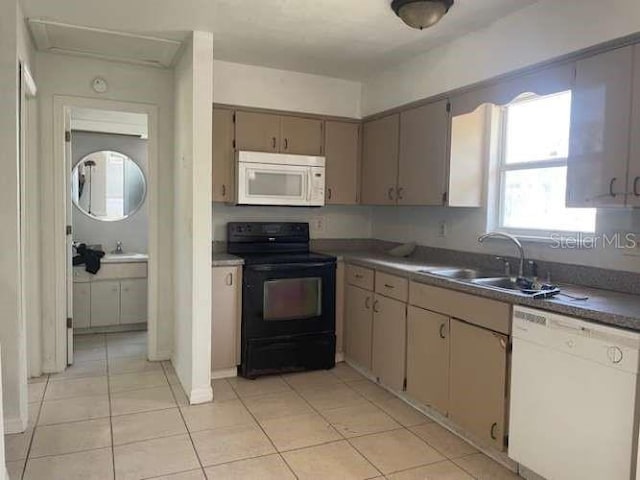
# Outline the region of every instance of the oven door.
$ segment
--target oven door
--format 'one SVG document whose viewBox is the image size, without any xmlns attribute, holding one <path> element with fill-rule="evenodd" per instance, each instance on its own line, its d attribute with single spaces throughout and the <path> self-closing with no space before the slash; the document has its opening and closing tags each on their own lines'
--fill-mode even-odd
<svg viewBox="0 0 640 480">
<path fill-rule="evenodd" d="M 272 205 L 303 206 L 310 205 L 311 201 L 310 166 L 259 163 L 239 162 L 238 167 L 237 189 L 238 193 L 237 203 L 244 205 Z"/>
<path fill-rule="evenodd" d="M 334 263 L 298 263 L 296 264 L 254 265 L 246 266 L 243 279 L 243 339 L 249 339 L 282 337 L 314 333 L 335 332 L 335 271 L 336 267 Z"/>
</svg>

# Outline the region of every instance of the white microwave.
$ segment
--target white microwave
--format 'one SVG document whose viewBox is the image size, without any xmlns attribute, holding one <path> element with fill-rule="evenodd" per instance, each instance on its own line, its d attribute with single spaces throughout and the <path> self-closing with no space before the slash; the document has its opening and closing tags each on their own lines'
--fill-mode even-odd
<svg viewBox="0 0 640 480">
<path fill-rule="evenodd" d="M 325 202 L 325 157 L 258 152 L 240 151 L 236 153 L 236 169 L 237 205 L 301 206 L 323 206 Z"/>
</svg>

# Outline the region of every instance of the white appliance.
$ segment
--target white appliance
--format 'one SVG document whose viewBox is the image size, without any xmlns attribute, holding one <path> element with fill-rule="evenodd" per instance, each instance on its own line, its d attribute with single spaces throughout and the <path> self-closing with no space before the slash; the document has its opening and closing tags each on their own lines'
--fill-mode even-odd
<svg viewBox="0 0 640 480">
<path fill-rule="evenodd" d="M 513 307 L 513 347 L 510 416 L 509 456 L 529 469 L 548 480 L 629 480 L 635 478 L 637 455 L 637 423 L 636 414 L 640 334 L 595 324 L 551 313 L 523 307 Z"/>
<path fill-rule="evenodd" d="M 237 183 L 237 204 L 242 205 L 310 206 L 323 206 L 325 202 L 325 157 L 309 156 L 261 152 L 239 151 L 237 155 L 236 175 Z"/>
</svg>

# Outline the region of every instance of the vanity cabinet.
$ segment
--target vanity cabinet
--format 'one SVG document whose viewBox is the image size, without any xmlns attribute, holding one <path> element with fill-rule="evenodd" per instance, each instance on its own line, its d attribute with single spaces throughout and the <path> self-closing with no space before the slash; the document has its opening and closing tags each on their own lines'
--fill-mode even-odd
<svg viewBox="0 0 640 480">
<path fill-rule="evenodd" d="M 74 283 L 73 288 L 73 318 L 74 328 L 89 328 L 91 319 L 91 287 L 89 283 Z"/>
<path fill-rule="evenodd" d="M 234 177 L 235 173 L 234 164 L 234 133 L 233 110 L 218 108 L 213 108 L 213 133 L 212 154 L 213 162 L 212 166 L 213 174 L 212 178 L 213 182 L 212 198 L 214 202 L 231 202 L 234 198 Z"/>
<path fill-rule="evenodd" d="M 127 279 L 120 282 L 120 324 L 132 324 L 147 322 L 147 279 Z"/>
<path fill-rule="evenodd" d="M 360 125 L 355 123 L 336 121 L 326 121 L 325 126 L 326 185 L 325 194 L 325 200 L 327 204 L 353 205 L 358 203 L 358 187 L 360 160 Z"/>
<path fill-rule="evenodd" d="M 236 366 L 240 364 L 240 340 L 242 280 L 242 272 L 241 267 L 232 266 L 228 267 L 213 267 L 212 278 L 212 343 L 211 366 L 213 377 L 235 376 Z"/>
<path fill-rule="evenodd" d="M 111 326 L 120 324 L 120 282 L 112 280 L 106 281 L 95 282 L 91 284 L 91 309 L 90 326 L 94 327 Z"/>
</svg>

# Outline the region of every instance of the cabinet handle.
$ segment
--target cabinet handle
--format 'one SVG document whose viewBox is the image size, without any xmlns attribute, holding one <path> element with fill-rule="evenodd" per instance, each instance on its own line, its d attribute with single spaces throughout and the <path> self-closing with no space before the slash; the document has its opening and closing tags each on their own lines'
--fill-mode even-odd
<svg viewBox="0 0 640 480">
<path fill-rule="evenodd" d="M 356 274 L 353 276 L 357 279 L 362 279 L 363 277 L 363 275 L 361 274 Z"/>
<path fill-rule="evenodd" d="M 500 335 L 494 333 L 494 334 L 498 340 L 502 349 L 506 350 L 507 346 L 507 342 L 506 342 L 505 338 Z"/>
<path fill-rule="evenodd" d="M 445 328 L 446 330 L 446 324 L 444 323 L 442 323 L 439 330 L 439 335 L 441 339 L 446 339 Z"/>
<path fill-rule="evenodd" d="M 226 278 L 226 285 L 228 286 L 232 286 L 233 284 L 233 273 L 229 272 Z"/>
<path fill-rule="evenodd" d="M 609 195 L 614 198 L 616 197 L 616 194 L 613 189 L 614 187 L 615 182 L 617 181 L 617 177 L 613 177 L 610 182 L 609 187 Z"/>
<path fill-rule="evenodd" d="M 272 137 L 272 148 L 275 149 L 276 147 L 276 137 L 274 137 L 276 136 Z"/>
<path fill-rule="evenodd" d="M 393 194 L 394 190 L 394 187 L 390 187 L 388 191 L 388 196 L 389 200 L 394 200 Z"/>
<path fill-rule="evenodd" d="M 368 309 L 370 308 L 371 297 L 367 297 L 365 300 L 365 308 Z"/>
<path fill-rule="evenodd" d="M 378 311 L 377 307 L 379 303 L 377 300 L 375 302 L 374 300 L 373 306 L 373 310 L 375 313 L 379 313 L 379 309 Z"/>
<path fill-rule="evenodd" d="M 635 196 L 640 196 L 640 192 L 638 190 L 638 185 L 640 181 L 640 176 L 636 176 L 633 183 L 633 192 Z"/>
<path fill-rule="evenodd" d="M 328 199 L 331 200 L 332 196 L 332 190 L 330 187 L 327 189 L 328 195 Z"/>
<path fill-rule="evenodd" d="M 490 435 L 493 440 L 497 440 L 497 435 L 496 437 L 495 431 L 498 426 L 498 424 L 496 423 L 491 424 Z"/>
<path fill-rule="evenodd" d="M 403 195 L 404 189 L 405 188 L 401 187 L 397 189 L 397 199 L 399 200 L 403 200 Z"/>
<path fill-rule="evenodd" d="M 384 284 L 384 287 L 389 289 L 393 289 L 396 287 L 392 286 L 394 285 Z"/>
<path fill-rule="evenodd" d="M 222 196 L 225 197 L 226 195 L 226 185 L 223 184 L 222 187 Z"/>
<path fill-rule="evenodd" d="M 284 150 L 287 150 L 288 148 L 288 140 L 286 137 L 284 140 Z"/>
</svg>

